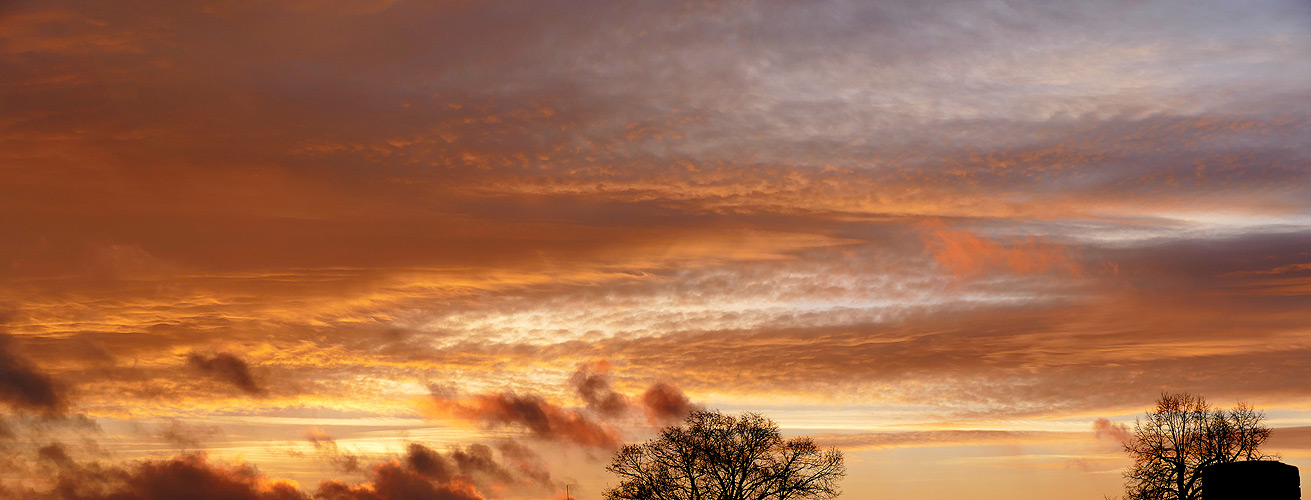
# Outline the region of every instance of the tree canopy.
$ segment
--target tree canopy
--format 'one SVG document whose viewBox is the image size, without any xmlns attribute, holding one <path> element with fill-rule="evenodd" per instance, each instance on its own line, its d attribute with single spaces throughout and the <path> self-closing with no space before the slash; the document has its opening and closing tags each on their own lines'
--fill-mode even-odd
<svg viewBox="0 0 1311 500">
<path fill-rule="evenodd" d="M 1271 457 L 1260 452 L 1259 448 L 1270 435 L 1270 428 L 1263 426 L 1264 414 L 1241 402 L 1231 410 L 1213 409 L 1202 397 L 1184 393 L 1162 395 L 1155 408 L 1135 423 L 1131 440 L 1124 444 L 1124 451 L 1135 461 L 1125 474 L 1127 497 L 1132 500 L 1197 500 L 1201 498 L 1201 469 L 1209 465 L 1246 460 L 1258 460 Z"/>
<path fill-rule="evenodd" d="M 714 411 L 697 411 L 689 415 L 681 425 L 664 428 L 658 437 L 645 443 L 624 446 L 606 469 L 620 477 L 619 485 L 604 492 L 607 500 L 744 500 L 831 499 L 840 493 L 837 482 L 846 474 L 842 454 L 836 450 L 820 450 L 809 437 L 782 439 L 776 422 L 755 413 L 733 416 Z"/>
</svg>

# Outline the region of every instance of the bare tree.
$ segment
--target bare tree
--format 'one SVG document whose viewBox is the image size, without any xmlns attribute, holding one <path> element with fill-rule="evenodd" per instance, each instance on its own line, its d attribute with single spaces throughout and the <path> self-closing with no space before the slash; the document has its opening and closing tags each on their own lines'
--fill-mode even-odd
<svg viewBox="0 0 1311 500">
<path fill-rule="evenodd" d="M 606 500 L 777 500 L 800 499 L 828 500 L 840 494 L 837 483 L 845 474 L 842 454 L 835 450 L 820 450 L 810 438 L 801 437 L 783 440 L 776 423 L 758 414 L 746 413 L 737 417 L 713 411 L 697 411 L 688 416 L 682 425 L 665 428 L 657 438 L 642 444 L 624 446 L 606 469 L 622 479 L 619 485 L 605 492 Z"/>
<path fill-rule="evenodd" d="M 1155 409 L 1135 422 L 1133 438 L 1123 446 L 1134 462 L 1125 475 L 1128 500 L 1197 500 L 1201 498 L 1201 485 L 1200 475 L 1202 468 L 1213 464 L 1273 458 L 1260 452 L 1259 448 L 1270 435 L 1270 428 L 1263 426 L 1264 414 L 1242 403 L 1229 411 L 1213 409 L 1202 397 L 1184 393 L 1162 395 Z"/>
</svg>

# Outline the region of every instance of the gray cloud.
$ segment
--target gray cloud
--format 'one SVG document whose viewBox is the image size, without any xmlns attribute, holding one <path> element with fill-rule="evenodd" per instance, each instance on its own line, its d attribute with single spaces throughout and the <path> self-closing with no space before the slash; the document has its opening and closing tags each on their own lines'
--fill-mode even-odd
<svg viewBox="0 0 1311 500">
<path fill-rule="evenodd" d="M 236 355 L 221 352 L 210 355 L 195 353 L 188 355 L 186 363 L 188 367 L 201 373 L 233 386 L 250 395 L 267 395 L 267 389 L 255 379 L 247 362 Z"/>
</svg>

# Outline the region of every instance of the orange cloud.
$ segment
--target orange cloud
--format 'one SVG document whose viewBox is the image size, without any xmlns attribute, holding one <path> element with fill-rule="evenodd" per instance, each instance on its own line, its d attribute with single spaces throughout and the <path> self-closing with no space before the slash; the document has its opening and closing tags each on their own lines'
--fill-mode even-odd
<svg viewBox="0 0 1311 500">
<path fill-rule="evenodd" d="M 1006 243 L 980 236 L 965 230 L 951 229 L 939 222 L 928 222 L 921 225 L 926 245 L 939 265 L 959 277 L 969 277 L 1000 271 L 1020 275 L 1039 274 L 1051 272 L 1062 272 L 1074 277 L 1083 276 L 1082 267 L 1070 257 L 1068 248 L 1032 237 L 1018 241 Z"/>
<path fill-rule="evenodd" d="M 1094 435 L 1099 439 L 1108 439 L 1120 444 L 1129 443 L 1132 439 L 1131 429 L 1125 424 L 1121 423 L 1116 423 L 1104 418 L 1099 418 L 1094 421 L 1093 426 Z"/>
</svg>

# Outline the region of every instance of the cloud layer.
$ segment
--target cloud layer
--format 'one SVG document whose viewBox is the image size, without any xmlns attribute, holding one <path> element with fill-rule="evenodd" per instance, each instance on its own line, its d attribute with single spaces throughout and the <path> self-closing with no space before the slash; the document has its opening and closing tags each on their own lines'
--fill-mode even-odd
<svg viewBox="0 0 1311 500">
<path fill-rule="evenodd" d="M 0 446 L 29 446 L 64 421 L 94 422 L 156 476 L 188 471 L 249 498 L 322 494 L 364 499 L 410 492 L 466 498 L 491 492 L 435 480 L 409 465 L 393 420 L 439 416 L 405 432 L 449 433 L 472 465 L 491 446 L 510 473 L 559 478 L 532 457 L 541 441 L 604 451 L 676 420 L 692 407 L 811 413 L 787 422 L 794 430 L 856 436 L 870 455 L 938 444 L 1024 442 L 1032 454 L 1086 458 L 1033 481 L 1044 499 L 1076 479 L 1092 498 L 1116 486 L 1108 451 L 1118 426 L 1165 390 L 1198 392 L 1217 402 L 1243 399 L 1279 415 L 1284 428 L 1304 424 L 1311 362 L 1311 59 L 1311 8 L 1299 0 L 932 2 L 602 2 L 348 0 L 278 2 L 11 1 L 0 18 L 0 305 L 7 314 L 0 354 Z M 247 453 L 297 442 L 318 472 L 283 454 L 260 470 L 344 481 L 317 491 L 265 482 L 256 471 L 129 444 L 143 433 L 165 450 Z M 1079 445 L 1013 433 L 1056 422 L 1082 434 L 1102 416 L 1101 437 Z M 148 499 L 126 481 L 148 470 L 106 463 L 120 492 Z M 943 478 L 985 461 L 957 457 L 922 465 Z M 906 498 L 959 495 L 964 490 L 921 493 L 888 487 Z M 905 447 L 878 444 L 912 425 Z M 914 470 L 883 479 L 912 485 Z M 997 431 L 985 440 L 951 433 Z M 1011 488 L 980 489 L 1023 499 Z M 593 464 L 566 471 L 585 479 Z"/>
</svg>

